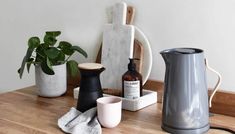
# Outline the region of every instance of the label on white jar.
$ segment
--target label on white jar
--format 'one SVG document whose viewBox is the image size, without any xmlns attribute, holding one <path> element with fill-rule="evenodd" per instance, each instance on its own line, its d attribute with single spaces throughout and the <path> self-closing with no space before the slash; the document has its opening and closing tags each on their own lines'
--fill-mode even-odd
<svg viewBox="0 0 235 134">
<path fill-rule="evenodd" d="M 138 80 L 136 81 L 124 81 L 124 98 L 131 99 L 135 99 L 139 97 L 140 97 L 140 81 Z"/>
</svg>

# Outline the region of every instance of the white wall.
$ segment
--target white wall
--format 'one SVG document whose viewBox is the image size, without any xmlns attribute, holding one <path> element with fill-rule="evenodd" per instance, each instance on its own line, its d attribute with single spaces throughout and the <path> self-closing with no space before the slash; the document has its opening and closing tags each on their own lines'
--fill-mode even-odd
<svg viewBox="0 0 235 134">
<path fill-rule="evenodd" d="M 150 79 L 163 80 L 165 68 L 163 61 L 159 54 L 161 50 L 174 47 L 196 47 L 204 49 L 211 66 L 220 72 L 223 77 L 223 82 L 221 88 L 224 90 L 235 91 L 234 81 L 235 67 L 235 61 L 234 63 L 235 53 L 232 51 L 235 50 L 235 0 L 133 0 L 125 0 L 129 5 L 133 5 L 136 9 L 136 14 L 134 24 L 140 28 L 146 35 L 150 41 L 153 53 L 153 67 Z M 28 38 L 35 35 L 42 36 L 46 30 L 61 30 L 62 34 L 61 39 L 68 40 L 74 44 L 78 44 L 88 52 L 90 58 L 86 59 L 82 58 L 77 55 L 73 57 L 81 62 L 88 61 L 94 61 L 101 41 L 102 31 L 103 25 L 108 22 L 107 11 L 111 5 L 122 0 L 32 0 L 6 0 L 0 2 L 0 61 L 1 65 L 0 74 L 0 92 L 22 88 L 34 84 L 34 70 L 32 69 L 29 76 L 26 71 L 21 81 L 16 71 L 19 67 L 22 59 L 26 51 Z M 212 87 L 216 76 L 211 73 L 208 73 L 209 86 Z"/>
</svg>

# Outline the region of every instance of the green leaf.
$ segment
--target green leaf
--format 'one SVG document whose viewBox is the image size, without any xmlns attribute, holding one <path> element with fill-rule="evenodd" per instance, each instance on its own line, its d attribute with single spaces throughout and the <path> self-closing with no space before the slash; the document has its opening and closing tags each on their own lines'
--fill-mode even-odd
<svg viewBox="0 0 235 134">
<path fill-rule="evenodd" d="M 52 65 L 49 59 L 48 58 L 42 62 L 41 67 L 44 73 L 45 73 L 49 75 L 54 75 L 55 74 L 52 68 Z"/>
<path fill-rule="evenodd" d="M 67 66 L 72 77 L 74 77 L 78 75 L 78 70 L 79 72 L 78 68 L 78 64 L 75 60 L 71 60 L 67 62 Z"/>
<path fill-rule="evenodd" d="M 40 44 L 40 39 L 37 37 L 31 37 L 28 41 L 28 47 L 32 49 L 37 48 Z"/>
<path fill-rule="evenodd" d="M 34 50 L 35 49 L 28 48 L 26 54 L 26 61 L 28 61 L 30 57 L 31 57 Z"/>
<path fill-rule="evenodd" d="M 49 68 L 49 69 L 53 70 L 52 65 L 49 59 L 47 57 L 46 63 Z"/>
<path fill-rule="evenodd" d="M 67 48 L 71 48 L 72 46 L 69 42 L 63 41 L 62 40 L 59 44 L 58 48 L 62 48 L 60 49 Z"/>
<path fill-rule="evenodd" d="M 33 50 L 33 49 L 29 47 L 27 50 L 26 55 L 25 55 L 21 64 L 21 66 L 19 70 L 18 71 L 20 77 L 21 79 L 24 71 L 24 70 L 26 62 L 28 61 L 32 54 Z"/>
<path fill-rule="evenodd" d="M 63 41 L 62 40 L 59 44 L 58 48 L 60 48 L 64 54 L 68 55 L 72 55 L 74 52 L 74 50 L 72 50 L 72 46 L 69 42 Z"/>
<path fill-rule="evenodd" d="M 61 53 L 60 52 L 57 48 L 53 47 L 50 48 L 45 51 L 45 54 L 51 59 L 55 59 L 57 57 L 59 57 L 57 56 Z"/>
<path fill-rule="evenodd" d="M 57 41 L 56 37 L 60 35 L 62 33 L 59 31 L 50 31 L 46 32 L 46 33 L 44 37 L 44 42 L 46 45 L 53 46 L 55 45 Z"/>
<path fill-rule="evenodd" d="M 46 34 L 47 35 L 54 37 L 56 37 L 60 35 L 62 33 L 59 31 L 47 31 Z"/>
<path fill-rule="evenodd" d="M 53 46 L 56 44 L 57 40 L 55 37 L 56 36 L 52 36 L 47 34 L 44 36 L 44 42 L 46 45 Z"/>
<path fill-rule="evenodd" d="M 30 58 L 31 59 L 28 59 L 27 64 L 27 68 L 28 74 L 30 69 L 32 62 L 33 64 L 34 58 Z"/>
<path fill-rule="evenodd" d="M 32 63 L 27 63 L 27 68 L 28 74 Z"/>
<path fill-rule="evenodd" d="M 46 60 L 46 53 L 45 55 L 44 50 L 42 46 L 40 45 L 36 50 L 36 58 L 35 62 L 43 62 L 41 61 Z"/>
<path fill-rule="evenodd" d="M 87 54 L 83 49 L 78 46 L 72 46 L 72 50 L 74 50 L 78 52 L 83 55 L 83 56 L 87 58 L 88 55 Z"/>
<path fill-rule="evenodd" d="M 26 58 L 25 55 L 21 64 L 21 66 L 18 70 L 19 76 L 21 79 L 24 71 L 24 70 L 26 62 Z"/>
<path fill-rule="evenodd" d="M 58 56 L 57 58 L 56 56 L 56 60 L 59 61 L 63 62 L 65 59 L 65 54 L 61 52 L 60 52 Z"/>
<path fill-rule="evenodd" d="M 21 69 L 21 68 L 20 67 L 17 71 L 19 74 Z"/>
<path fill-rule="evenodd" d="M 49 48 L 49 44 L 43 43 L 40 44 L 44 49 L 48 49 Z"/>
</svg>

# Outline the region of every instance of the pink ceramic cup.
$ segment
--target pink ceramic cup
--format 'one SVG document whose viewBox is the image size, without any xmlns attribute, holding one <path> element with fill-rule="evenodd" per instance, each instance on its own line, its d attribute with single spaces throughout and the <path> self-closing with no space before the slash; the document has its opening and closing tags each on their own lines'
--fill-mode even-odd
<svg viewBox="0 0 235 134">
<path fill-rule="evenodd" d="M 117 97 L 103 97 L 96 100 L 97 104 L 98 119 L 100 123 L 103 127 L 110 128 L 116 127 L 120 122 L 121 121 L 122 105 L 122 99 Z"/>
</svg>

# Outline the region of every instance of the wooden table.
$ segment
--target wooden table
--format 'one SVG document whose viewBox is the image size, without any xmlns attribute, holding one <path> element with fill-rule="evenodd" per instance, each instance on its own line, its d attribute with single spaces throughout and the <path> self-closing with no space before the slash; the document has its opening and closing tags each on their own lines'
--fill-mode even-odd
<svg viewBox="0 0 235 134">
<path fill-rule="evenodd" d="M 57 127 L 57 119 L 60 117 L 70 109 L 70 107 L 76 106 L 76 101 L 71 96 L 65 95 L 61 97 L 53 98 L 48 98 L 38 97 L 35 92 L 35 88 L 34 86 L 3 94 L 0 94 L 0 134 L 39 134 L 52 133 L 57 134 L 64 133 Z M 102 128 L 103 134 L 142 134 L 147 133 L 158 134 L 162 134 L 166 133 L 161 129 L 161 103 L 157 103 L 136 112 L 123 111 L 122 121 L 116 128 L 110 129 Z M 210 124 L 225 127 L 235 130 L 235 118 L 227 116 L 220 115 L 216 115 L 210 118 Z M 207 133 L 212 134 L 223 134 L 216 130 L 211 130 Z"/>
</svg>

